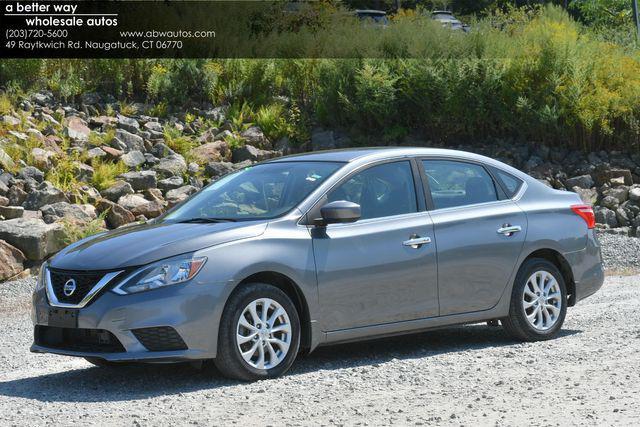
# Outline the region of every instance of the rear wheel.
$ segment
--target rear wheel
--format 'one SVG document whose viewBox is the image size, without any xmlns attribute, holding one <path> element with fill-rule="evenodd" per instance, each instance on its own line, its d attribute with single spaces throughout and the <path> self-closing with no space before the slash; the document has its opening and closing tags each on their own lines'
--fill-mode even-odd
<svg viewBox="0 0 640 427">
<path fill-rule="evenodd" d="M 510 335 L 517 339 L 527 341 L 536 341 L 554 338 L 561 328 L 565 318 L 567 306 L 567 294 L 563 276 L 555 265 L 547 260 L 535 258 L 526 261 L 521 267 L 516 277 L 512 292 L 509 316 L 500 320 L 504 328 Z"/>
<path fill-rule="evenodd" d="M 300 326 L 298 313 L 294 305 L 287 295 L 279 289 L 269 284 L 256 283 L 244 285 L 230 297 L 222 316 L 218 339 L 218 353 L 215 363 L 219 371 L 225 376 L 246 381 L 277 377 L 287 371 L 293 363 L 298 352 L 300 340 Z"/>
</svg>

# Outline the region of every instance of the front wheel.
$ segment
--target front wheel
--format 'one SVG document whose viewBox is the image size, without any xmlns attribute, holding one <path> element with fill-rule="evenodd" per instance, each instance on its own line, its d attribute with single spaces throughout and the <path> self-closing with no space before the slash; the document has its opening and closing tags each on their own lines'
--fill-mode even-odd
<svg viewBox="0 0 640 427">
<path fill-rule="evenodd" d="M 227 377 L 248 381 L 276 377 L 286 372 L 292 365 L 298 352 L 300 341 L 300 325 L 298 313 L 293 303 L 287 295 L 279 289 L 271 285 L 259 283 L 245 284 L 231 296 L 223 312 L 218 337 L 218 349 L 215 364 L 219 371 Z"/>
<path fill-rule="evenodd" d="M 518 272 L 514 283 L 510 305 L 509 316 L 500 320 L 506 332 L 518 340 L 531 341 L 547 340 L 555 337 L 561 328 L 565 318 L 567 306 L 567 296 L 565 283 L 562 275 L 554 264 L 544 259 L 530 259 L 523 264 Z"/>
</svg>

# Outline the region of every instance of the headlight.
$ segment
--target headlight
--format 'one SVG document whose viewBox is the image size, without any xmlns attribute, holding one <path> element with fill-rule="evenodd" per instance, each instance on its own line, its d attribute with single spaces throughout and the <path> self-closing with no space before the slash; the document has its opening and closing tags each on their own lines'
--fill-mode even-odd
<svg viewBox="0 0 640 427">
<path fill-rule="evenodd" d="M 113 291 L 118 294 L 123 295 L 136 293 L 182 283 L 187 281 L 196 276 L 206 261 L 206 257 L 194 257 L 190 254 L 162 260 L 143 267 L 137 270 L 124 279 L 122 283 L 115 287 Z"/>
<path fill-rule="evenodd" d="M 39 275 L 38 273 L 35 289 L 35 291 L 39 291 L 45 288 L 45 278 L 46 268 L 48 264 L 47 262 L 43 262 L 39 270 Z"/>
</svg>

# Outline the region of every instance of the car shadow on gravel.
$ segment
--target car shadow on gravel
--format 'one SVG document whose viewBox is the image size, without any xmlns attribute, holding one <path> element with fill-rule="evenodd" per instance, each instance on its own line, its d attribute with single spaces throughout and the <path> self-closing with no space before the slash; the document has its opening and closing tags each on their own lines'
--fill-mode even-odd
<svg viewBox="0 0 640 427">
<path fill-rule="evenodd" d="M 46 402 L 95 402 L 135 400 L 233 386 L 241 383 L 223 378 L 212 368 L 200 372 L 187 364 L 163 364 L 159 365 L 137 365 L 114 368 L 99 368 L 91 367 L 0 382 L 0 396 L 25 398 Z M 519 345 L 511 339 L 499 328 L 480 325 L 471 325 L 382 339 L 319 348 L 308 356 L 299 358 L 288 375 L 298 375 L 321 370 L 331 370 L 377 365 L 396 359 L 407 359 L 426 358 L 443 354 Z M 558 339 L 580 333 L 580 330 L 562 330 Z"/>
</svg>

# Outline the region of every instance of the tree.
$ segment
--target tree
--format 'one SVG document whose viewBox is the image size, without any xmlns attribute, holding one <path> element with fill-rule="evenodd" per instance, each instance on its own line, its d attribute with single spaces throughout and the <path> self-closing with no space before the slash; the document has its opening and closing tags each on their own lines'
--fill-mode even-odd
<svg viewBox="0 0 640 427">
<path fill-rule="evenodd" d="M 632 5 L 631 0 L 571 0 L 569 8 L 578 14 L 580 19 L 587 24 L 602 27 L 613 27 L 622 25 L 626 25 L 631 22 L 632 14 Z"/>
</svg>

